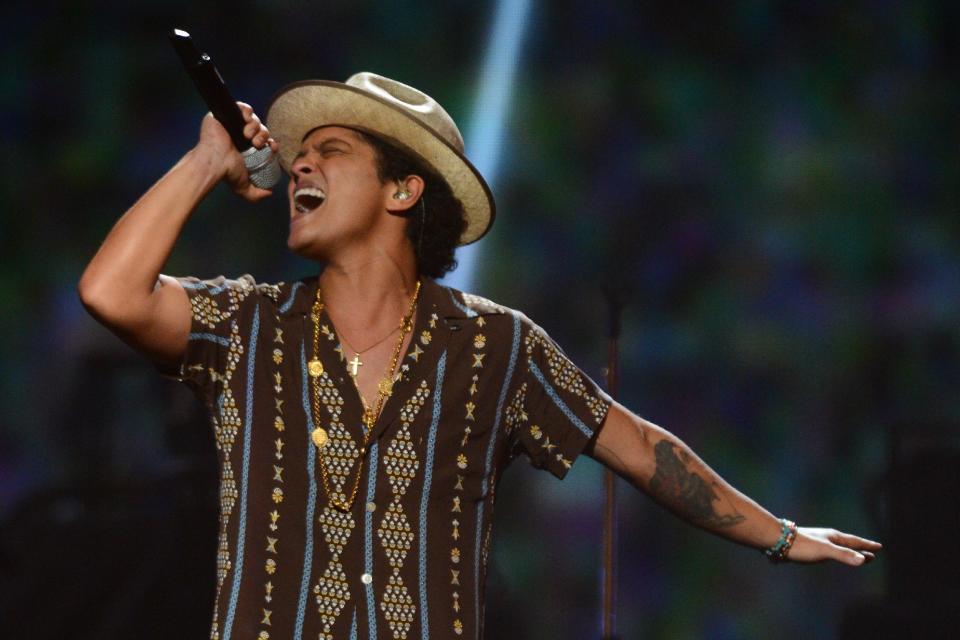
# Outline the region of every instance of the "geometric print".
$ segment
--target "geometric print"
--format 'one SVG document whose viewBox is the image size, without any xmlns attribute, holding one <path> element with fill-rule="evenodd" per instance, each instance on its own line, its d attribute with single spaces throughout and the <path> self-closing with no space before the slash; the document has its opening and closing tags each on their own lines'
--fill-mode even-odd
<svg viewBox="0 0 960 640">
<path fill-rule="evenodd" d="M 348 580 L 341 559 L 341 555 L 355 527 L 356 522 L 351 513 L 346 513 L 333 506 L 332 499 L 344 504 L 348 499 L 344 492 L 344 486 L 348 477 L 352 477 L 359 452 L 357 445 L 340 418 L 344 402 L 328 373 L 324 371 L 317 380 L 321 402 L 328 412 L 330 420 L 326 429 L 329 439 L 322 454 L 333 494 L 319 517 L 320 528 L 330 553 L 328 565 L 313 589 L 322 623 L 321 640 L 333 640 L 331 632 L 336 621 L 350 597 Z"/>
<path fill-rule="evenodd" d="M 216 573 L 215 610 L 210 636 L 214 640 L 220 640 L 218 613 L 223 584 L 232 567 L 228 529 L 239 494 L 233 467 L 231 463 L 231 454 L 242 424 L 242 420 L 231 384 L 244 351 L 238 323 L 234 318 L 229 324 L 226 356 L 222 371 L 212 367 L 206 372 L 209 378 L 220 389 L 216 397 L 216 411 L 211 412 L 215 443 L 220 459 L 219 498 L 219 524 L 216 561 Z M 232 318 L 242 303 L 254 289 L 248 282 L 240 281 L 240 286 L 228 288 L 227 310 L 222 310 L 213 296 L 201 295 L 190 297 L 192 326 L 205 329 L 218 329 L 223 322 Z M 206 284 L 199 283 L 192 286 L 197 289 L 206 290 Z"/>
<path fill-rule="evenodd" d="M 546 357 L 549 372 L 555 384 L 562 389 L 577 396 L 585 402 L 596 424 L 601 425 L 610 406 L 586 386 L 579 370 L 570 360 L 559 351 L 552 341 L 539 327 L 533 326 L 528 333 L 524 341 L 528 358 L 532 356 L 533 352 L 537 347 L 541 347 Z"/>
<path fill-rule="evenodd" d="M 403 640 L 407 638 L 417 609 L 400 574 L 415 537 L 409 519 L 403 508 L 403 499 L 419 468 L 419 463 L 411 437 L 410 427 L 431 392 L 423 380 L 419 388 L 407 401 L 400 414 L 401 422 L 399 429 L 387 448 L 384 460 L 385 471 L 393 493 L 393 499 L 388 507 L 377 532 L 391 569 L 380 605 L 382 611 L 394 638 Z"/>
<path fill-rule="evenodd" d="M 182 278 L 192 309 L 191 335 L 180 378 L 208 403 L 220 460 L 220 526 L 217 549 L 217 601 L 212 627 L 212 638 L 339 638 L 412 640 L 415 635 L 475 639 L 482 631 L 483 594 L 496 482 L 513 456 L 520 451 L 561 477 L 606 413 L 605 397 L 526 316 L 476 296 L 464 295 L 424 279 L 413 341 L 393 390 L 398 404 L 389 403 L 370 445 L 371 467 L 363 474 L 359 423 L 348 429 L 344 418 L 363 412 L 346 371 L 339 363 L 302 386 L 285 382 L 312 337 L 310 311 L 316 291 L 316 279 L 272 287 L 245 277 L 204 282 Z M 322 324 L 321 360 L 332 363 L 339 355 L 335 330 Z M 347 512 L 334 507 L 328 498 L 347 503 L 359 471 L 363 477 L 365 499 L 358 498 Z M 328 434 L 322 465 L 308 435 L 315 426 Z M 255 317 L 263 321 L 258 334 L 272 346 L 250 354 Z M 277 552 L 303 558 L 303 571 L 288 571 Z M 310 421 L 310 399 L 314 379 L 322 410 Z M 259 410 L 246 415 L 249 388 Z M 444 394 L 430 388 L 434 366 Z M 254 443 L 249 466 L 245 456 L 248 441 Z M 252 415 L 252 439 L 244 438 Z M 304 404 L 305 412 L 285 410 Z M 234 591 L 219 597 L 229 583 Z"/>
</svg>

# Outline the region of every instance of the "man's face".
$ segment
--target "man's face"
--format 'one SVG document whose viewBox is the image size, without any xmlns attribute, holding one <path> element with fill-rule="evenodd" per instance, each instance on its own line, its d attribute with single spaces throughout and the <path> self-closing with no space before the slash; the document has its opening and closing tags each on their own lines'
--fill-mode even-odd
<svg viewBox="0 0 960 640">
<path fill-rule="evenodd" d="M 308 134 L 291 166 L 291 177 L 288 187 L 290 218 L 288 247 L 299 255 L 318 260 L 331 259 L 334 250 L 341 251 L 374 238 L 381 223 L 387 218 L 385 204 L 397 185 L 382 184 L 377 174 L 376 151 L 354 131 L 343 127 L 328 126 L 316 129 Z"/>
</svg>

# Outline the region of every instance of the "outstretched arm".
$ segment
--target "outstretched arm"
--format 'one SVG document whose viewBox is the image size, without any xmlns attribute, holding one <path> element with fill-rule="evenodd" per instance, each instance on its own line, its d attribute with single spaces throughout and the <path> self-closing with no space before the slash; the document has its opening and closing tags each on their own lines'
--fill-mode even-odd
<svg viewBox="0 0 960 640">
<path fill-rule="evenodd" d="M 771 548 L 782 534 L 779 520 L 755 502 L 728 484 L 708 466 L 685 444 L 667 431 L 635 415 L 618 403 L 613 404 L 600 431 L 587 453 L 668 509 L 690 523 L 739 543 L 759 549 Z M 873 559 L 881 544 L 860 537 L 824 528 L 799 527 L 796 539 L 788 555 L 789 561 L 814 562 L 833 560 L 855 566 Z"/>
</svg>

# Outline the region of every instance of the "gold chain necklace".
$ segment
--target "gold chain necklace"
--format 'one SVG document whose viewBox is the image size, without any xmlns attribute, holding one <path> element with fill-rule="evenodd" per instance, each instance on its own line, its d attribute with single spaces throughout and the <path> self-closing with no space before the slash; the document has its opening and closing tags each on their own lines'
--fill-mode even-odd
<svg viewBox="0 0 960 640">
<path fill-rule="evenodd" d="M 378 386 L 378 397 L 375 409 L 368 407 L 358 389 L 358 394 L 364 407 L 362 420 L 364 427 L 364 435 L 357 472 L 348 501 L 341 501 L 330 488 L 324 451 L 329 441 L 329 436 L 326 430 L 319 426 L 320 414 L 320 379 L 324 371 L 319 355 L 320 318 L 324 307 L 322 292 L 318 282 L 316 298 L 310 314 L 314 324 L 313 339 L 313 356 L 308 365 L 308 372 L 312 380 L 312 412 L 316 426 L 311 434 L 311 438 L 318 450 L 323 487 L 331 504 L 343 511 L 349 511 L 356 497 L 362 473 L 363 461 L 375 423 L 381 412 L 385 401 L 392 393 L 394 375 L 406 335 L 412 331 L 412 319 L 417 303 L 422 283 L 418 279 L 416 289 L 407 314 L 401 319 L 399 328 L 400 334 L 390 362 Z"/>
<path fill-rule="evenodd" d="M 356 384 L 356 379 L 358 375 L 359 367 L 363 366 L 364 363 L 360 360 L 360 356 L 368 351 L 381 344 L 394 333 L 398 329 L 394 328 L 390 332 L 370 346 L 362 350 L 358 350 L 349 343 L 344 335 L 340 334 L 341 340 L 355 353 L 354 358 L 347 363 L 353 369 L 348 371 Z"/>
</svg>

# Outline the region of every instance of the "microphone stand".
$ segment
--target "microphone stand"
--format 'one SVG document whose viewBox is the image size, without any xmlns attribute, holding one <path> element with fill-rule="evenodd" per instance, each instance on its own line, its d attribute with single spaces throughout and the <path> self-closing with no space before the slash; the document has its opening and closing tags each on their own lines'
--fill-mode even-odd
<svg viewBox="0 0 960 640">
<path fill-rule="evenodd" d="M 602 549 L 602 574 L 601 597 L 602 608 L 601 631 L 601 640 L 616 640 L 616 618 L 617 586 L 616 582 L 617 546 L 616 476 L 610 468 L 604 468 L 604 495 Z M 606 381 L 607 391 L 615 401 L 619 397 L 619 342 L 624 295 L 621 288 L 610 286 L 602 288 L 607 302 L 608 320 L 607 326 L 608 348 L 608 362 L 606 372 Z"/>
</svg>

